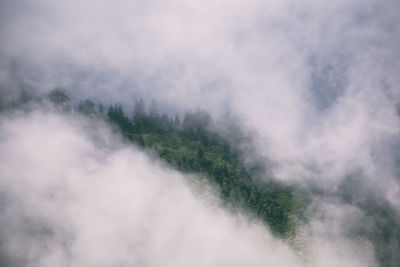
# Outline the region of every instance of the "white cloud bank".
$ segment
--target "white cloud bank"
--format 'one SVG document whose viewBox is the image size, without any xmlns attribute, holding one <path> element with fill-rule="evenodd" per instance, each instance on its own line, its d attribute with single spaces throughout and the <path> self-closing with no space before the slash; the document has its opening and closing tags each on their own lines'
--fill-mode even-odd
<svg viewBox="0 0 400 267">
<path fill-rule="evenodd" d="M 214 199 L 200 199 L 190 188 L 181 174 L 167 168 L 134 147 L 123 145 L 110 134 L 105 125 L 94 126 L 82 119 L 37 111 L 30 114 L 20 114 L 1 118 L 0 123 L 0 205 L 0 264 L 4 266 L 194 266 L 373 266 L 372 255 L 369 250 L 355 249 L 349 241 L 333 239 L 329 236 L 316 235 L 314 239 L 310 239 L 308 256 L 300 257 L 290 248 L 271 236 L 264 227 L 230 215 L 219 207 Z"/>
<path fill-rule="evenodd" d="M 400 24 L 398 20 L 400 6 L 397 0 L 362 0 L 326 2 L 322 1 L 263 1 L 259 0 L 241 1 L 158 1 L 96 0 L 76 1 L 13 1 L 2 1 L 0 31 L 0 85 L 4 101 L 14 95 L 17 89 L 34 90 L 48 90 L 58 86 L 69 88 L 75 96 L 132 104 L 136 96 L 146 96 L 179 108 L 193 108 L 200 106 L 214 113 L 233 112 L 240 115 L 248 127 L 257 130 L 259 149 L 279 165 L 275 175 L 281 179 L 302 181 L 306 178 L 338 185 L 347 174 L 362 169 L 369 182 L 384 192 L 386 198 L 400 209 L 400 189 L 394 166 L 392 147 L 399 143 L 399 121 L 395 105 L 400 102 L 399 75 Z"/>
<path fill-rule="evenodd" d="M 256 131 L 258 149 L 276 163 L 275 176 L 285 181 L 309 182 L 334 192 L 346 176 L 361 173 L 366 189 L 379 193 L 400 211 L 399 170 L 396 161 L 398 156 L 400 121 L 395 107 L 400 101 L 400 51 L 400 5 L 398 0 L 307 1 L 265 1 L 261 0 L 239 1 L 216 0 L 198 1 L 176 0 L 168 1 L 88 0 L 84 1 L 20 0 L 2 0 L 0 6 L 0 104 L 14 99 L 20 90 L 44 92 L 58 86 L 67 88 L 77 97 L 132 104 L 136 96 L 146 96 L 182 109 L 200 107 L 217 114 L 229 111 L 240 115 L 248 128 Z M 68 170 L 77 170 L 76 177 L 94 177 L 110 170 L 113 156 L 122 155 L 136 159 L 137 152 L 127 151 L 106 155 L 74 133 L 74 140 L 82 145 L 61 146 L 65 153 L 44 150 L 48 141 L 58 142 L 49 134 L 41 133 L 45 138 L 24 132 L 24 137 L 7 137 L 16 142 L 26 142 L 26 151 L 8 162 L 24 167 L 18 175 L 47 171 L 74 177 Z M 354 211 L 328 202 L 332 210 L 332 216 L 345 225 L 346 217 Z M 42 196 L 41 187 L 52 181 L 39 174 L 43 181 L 20 183 L 38 190 L 31 193 Z M 17 186 L 15 199 L 29 199 L 29 191 Z M 332 260 L 323 260 L 324 264 L 338 265 L 337 260 L 347 261 L 349 257 L 339 256 Z M 70 156 L 67 151 L 78 148 L 89 155 Z M 70 201 L 75 194 L 60 189 L 63 197 Z M 40 158 L 30 146 L 37 147 L 46 158 Z M 98 184 L 104 183 L 104 191 L 112 190 L 102 178 Z M 56 164 L 65 160 L 61 173 Z M 325 219 L 324 231 L 331 227 L 325 223 L 335 219 Z M 94 164 L 83 164 L 81 157 L 90 161 Z M 97 157 L 111 164 L 99 164 Z M 232 228 L 232 237 L 240 230 Z M 54 124 L 50 131 L 59 133 Z M 35 158 L 48 163 L 29 161 Z M 27 120 L 27 124 L 37 125 L 33 121 Z M 18 169 L 3 168 L 4 172 Z M 72 214 L 67 218 L 81 218 Z M 159 187 L 165 186 L 161 178 Z M 356 266 L 356 263 L 348 264 L 342 266 Z M 76 168 L 64 167 L 76 164 Z M 324 266 L 320 261 L 316 266 Z"/>
</svg>

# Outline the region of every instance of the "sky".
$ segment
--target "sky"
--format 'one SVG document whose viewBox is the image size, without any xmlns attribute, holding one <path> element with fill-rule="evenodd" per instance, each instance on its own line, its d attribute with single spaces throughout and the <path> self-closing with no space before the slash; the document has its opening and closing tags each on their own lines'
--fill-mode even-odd
<svg viewBox="0 0 400 267">
<path fill-rule="evenodd" d="M 171 0 L 167 1 L 87 0 L 83 1 L 19 0 L 1 0 L 0 5 L 0 105 L 5 106 L 19 99 L 24 92 L 34 95 L 45 94 L 56 87 L 65 89 L 75 99 L 91 98 L 109 104 L 119 102 L 130 107 L 138 97 L 143 97 L 147 102 L 155 98 L 165 110 L 178 111 L 200 108 L 206 110 L 216 117 L 229 113 L 238 117 L 244 128 L 251 130 L 258 153 L 275 163 L 274 177 L 284 182 L 307 187 L 310 183 L 327 192 L 336 192 L 349 176 L 360 176 L 363 191 L 378 195 L 400 213 L 399 157 L 400 137 L 399 105 L 400 101 L 399 75 L 400 71 L 400 2 L 395 0 L 307 1 L 218 0 L 214 1 Z M 325 199 L 317 209 L 323 213 L 311 228 L 318 241 L 320 235 L 329 236 L 327 243 L 338 254 L 341 246 L 332 241 L 342 236 L 346 218 L 352 213 L 356 218 L 359 211 Z M 44 134 L 36 115 L 26 119 L 39 133 L 28 138 L 26 147 L 16 147 L 14 153 L 25 156 L 27 147 L 41 144 L 40 137 Z M 232 230 L 240 240 L 242 230 L 250 247 L 257 251 L 267 245 L 250 237 L 255 233 L 242 226 Z M 351 263 L 344 266 L 373 265 L 374 260 L 364 256 L 369 249 L 367 245 L 348 245 L 352 248 L 364 247 L 358 252 L 353 252 L 355 261 L 367 259 L 368 263 Z M 74 166 L 66 154 L 54 168 L 55 173 L 69 164 L 80 173 L 82 166 Z M 42 189 L 25 198 L 16 188 L 15 197 L 21 201 L 20 209 L 28 207 L 24 201 L 33 201 Z M 24 140 L 2 130 L 2 147 L 14 147 L 7 143 L 9 137 L 17 143 Z M 20 125 L 22 118 L 2 118 L 3 125 Z M 72 126 L 57 115 L 53 115 L 60 127 L 72 130 Z M 122 159 L 144 157 L 140 152 L 130 151 Z M 7 167 L 2 175 L 2 184 L 12 184 L 10 180 Z M 216 215 L 214 232 L 221 228 L 219 219 L 229 215 Z M 100 149 L 83 137 L 82 146 L 95 146 L 87 151 Z M 33 159 L 25 163 L 35 170 L 39 164 Z M 43 151 L 44 156 L 52 159 L 56 151 Z M 316 252 L 314 259 L 323 258 L 324 252 Z M 37 186 L 47 186 L 47 182 L 39 180 Z M 143 162 L 147 172 L 151 175 L 149 164 Z M 116 168 L 111 165 L 104 167 L 106 172 Z M 199 242 L 194 233 L 190 242 Z M 333 211 L 329 214 L 323 214 L 327 207 Z M 58 125 L 43 125 L 57 130 Z M 193 196 L 193 205 L 204 205 L 198 203 Z M 83 158 L 91 159 L 91 155 L 83 154 Z M 71 191 L 80 187 L 73 183 Z M 254 259 L 265 260 L 260 254 Z M 295 260 L 286 266 L 296 266 Z M 335 222 L 336 227 L 330 226 L 329 221 Z M 254 258 L 246 255 L 244 261 Z M 61 197 L 68 193 L 61 190 Z M 178 216 L 171 210 L 171 217 Z M 18 156 L 12 164 L 18 164 Z M 96 209 L 89 203 L 88 209 Z M 85 227 L 86 222 L 77 222 Z M 56 219 L 59 215 L 48 215 Z M 99 195 L 93 192 L 93 199 Z M 331 266 L 338 266 L 334 260 Z M 166 237 L 167 242 L 174 242 Z"/>
</svg>

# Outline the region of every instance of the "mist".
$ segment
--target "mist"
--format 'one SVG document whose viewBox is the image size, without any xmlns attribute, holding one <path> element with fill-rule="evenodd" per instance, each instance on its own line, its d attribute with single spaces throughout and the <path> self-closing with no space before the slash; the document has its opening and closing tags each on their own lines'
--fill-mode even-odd
<svg viewBox="0 0 400 267">
<path fill-rule="evenodd" d="M 13 242 L 8 235 L 2 237 L 4 264 L 61 265 L 123 265 L 152 266 L 156 265 L 241 266 L 275 265 L 290 266 L 373 266 L 377 262 L 369 240 L 350 237 L 353 225 L 363 225 L 367 211 L 358 205 L 371 196 L 378 202 L 387 202 L 396 216 L 400 215 L 399 153 L 400 141 L 400 120 L 398 108 L 400 101 L 400 42 L 399 1 L 360 0 L 327 2 L 318 0 L 308 1 L 179 1 L 53 1 L 3 0 L 0 4 L 0 108 L 9 107 L 27 98 L 43 96 L 55 88 L 63 88 L 75 101 L 88 98 L 107 104 L 122 103 L 128 110 L 138 98 L 158 101 L 162 109 L 172 113 L 202 108 L 218 119 L 232 113 L 252 137 L 254 150 L 243 151 L 245 161 L 267 158 L 273 179 L 302 188 L 312 195 L 311 218 L 303 230 L 310 248 L 303 256 L 283 241 L 271 236 L 267 227 L 234 217 L 218 205 L 217 197 L 204 198 L 192 193 L 184 174 L 170 169 L 140 150 L 119 140 L 105 125 L 97 126 L 100 133 L 93 133 L 81 117 L 67 118 L 58 114 L 45 115 L 40 112 L 2 117 L 2 189 L 2 206 L 10 215 L 4 217 L 2 224 L 13 233 L 27 227 Z M 98 221 L 106 225 L 100 229 L 89 229 Z M 118 255 L 110 252 L 115 246 L 122 246 Z M 98 241 L 109 238 L 112 242 L 102 245 Z M 168 229 L 158 224 L 165 219 Z M 216 246 L 206 250 L 203 243 Z M 182 223 L 189 228 L 180 233 Z M 35 250 L 36 243 L 43 247 Z"/>
<path fill-rule="evenodd" d="M 2 102 L 9 102 L 23 92 L 33 93 L 46 92 L 57 87 L 68 89 L 75 98 L 90 98 L 110 103 L 121 102 L 129 107 L 139 97 L 156 100 L 172 110 L 203 108 L 216 115 L 232 112 L 243 118 L 244 126 L 253 129 L 258 135 L 260 151 L 268 155 L 282 166 L 276 175 L 285 180 L 315 175 L 307 171 L 310 165 L 323 172 L 324 180 L 334 181 L 359 167 L 390 195 L 391 201 L 398 202 L 399 189 L 393 173 L 379 173 L 384 169 L 392 169 L 390 161 L 380 159 L 390 157 L 390 147 L 398 143 L 399 121 L 395 105 L 400 102 L 398 74 L 399 24 L 396 20 L 400 5 L 395 1 L 338 1 L 329 5 L 321 1 L 285 1 L 279 2 L 251 1 L 204 1 L 200 4 L 190 1 L 174 1 L 167 3 L 160 1 L 83 1 L 70 1 L 63 3 L 48 1 L 2 1 L 1 46 L 1 88 L 5 93 Z M 383 183 L 371 177 L 383 176 Z M 372 158 L 371 154 L 379 156 L 379 160 Z"/>
<path fill-rule="evenodd" d="M 250 221 L 243 216 L 235 216 L 223 209 L 211 191 L 200 193 L 182 175 L 135 146 L 123 144 L 105 124 L 89 122 L 86 118 L 61 115 L 47 110 L 24 114 L 16 114 L 1 118 L 1 132 L 0 152 L 5 156 L 1 162 L 1 230 L 0 262 L 2 266 L 219 266 L 340 266 L 374 266 L 369 249 L 355 250 L 344 240 L 327 239 L 315 235 L 313 240 L 309 240 L 309 251 L 301 256 L 285 243 L 273 237 L 260 222 Z"/>
</svg>

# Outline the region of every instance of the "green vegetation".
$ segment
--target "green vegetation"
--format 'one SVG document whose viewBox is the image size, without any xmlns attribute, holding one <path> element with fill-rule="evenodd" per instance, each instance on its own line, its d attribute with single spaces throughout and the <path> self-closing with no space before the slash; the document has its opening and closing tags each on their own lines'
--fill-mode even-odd
<svg viewBox="0 0 400 267">
<path fill-rule="evenodd" d="M 203 111 L 187 112 L 182 119 L 176 114 L 173 118 L 165 114 L 160 114 L 155 102 L 151 103 L 150 108 L 146 110 L 143 100 L 136 101 L 131 117 L 127 115 L 120 104 L 113 105 L 106 110 L 102 104 L 96 106 L 90 99 L 79 103 L 77 107 L 78 111 L 89 116 L 96 116 L 104 119 L 117 126 L 124 137 L 140 146 L 156 151 L 162 159 L 175 168 L 181 171 L 194 174 L 200 181 L 196 184 L 203 185 L 205 179 L 216 188 L 222 201 L 230 210 L 243 212 L 251 217 L 260 219 L 269 226 L 273 233 L 278 236 L 295 240 L 296 232 L 306 218 L 306 211 L 309 201 L 308 196 L 330 197 L 345 204 L 359 208 L 363 213 L 362 223 L 350 225 L 348 235 L 355 239 L 369 240 L 373 245 L 380 266 L 396 266 L 400 259 L 399 253 L 400 243 L 400 219 L 387 201 L 377 196 L 363 187 L 363 180 L 358 181 L 354 178 L 348 179 L 331 195 L 318 187 L 312 187 L 300 192 L 301 189 L 285 185 L 271 179 L 265 179 L 267 173 L 262 164 L 254 163 L 245 165 L 241 159 L 243 152 L 239 147 L 246 145 L 251 145 L 251 142 L 232 121 L 228 120 L 223 121 L 230 130 L 222 136 L 215 131 L 211 117 Z M 56 90 L 49 94 L 48 99 L 65 111 L 71 109 L 68 99 L 64 93 Z"/>
<path fill-rule="evenodd" d="M 351 205 L 358 208 L 363 211 L 362 223 L 353 226 L 350 232 L 353 238 L 366 238 L 373 244 L 376 256 L 378 261 L 382 267 L 387 266 L 397 266 L 400 261 L 400 218 L 397 213 L 388 202 L 373 191 L 365 187 L 361 177 L 354 176 L 347 177 L 341 185 L 339 189 L 339 193 L 344 203 Z M 368 194 L 368 198 L 364 196 Z"/>
<path fill-rule="evenodd" d="M 376 255 L 381 266 L 396 266 L 400 261 L 400 229 L 399 218 L 396 214 L 396 211 L 391 208 L 388 204 L 381 200 L 380 199 L 367 201 L 360 207 L 366 212 L 367 224 L 361 229 L 365 232 L 364 236 L 367 236 L 369 240 L 371 240 L 374 245 Z"/>
<path fill-rule="evenodd" d="M 262 174 L 259 168 L 246 168 L 239 159 L 240 151 L 235 148 L 214 131 L 209 130 L 211 123 L 211 117 L 203 111 L 187 112 L 182 121 L 177 114 L 173 119 L 166 114 L 159 114 L 156 102 L 152 103 L 148 112 L 146 112 L 144 102 L 140 100 L 135 103 L 132 119 L 125 115 L 121 105 L 115 105 L 108 108 L 107 117 L 109 121 L 119 126 L 124 136 L 138 145 L 151 148 L 158 152 L 161 158 L 179 170 L 186 172 L 203 174 L 213 184 L 219 189 L 220 197 L 225 205 L 235 211 L 239 210 L 262 220 L 268 224 L 274 234 L 284 237 L 294 237 L 298 223 L 299 224 L 305 209 L 305 202 L 295 192 L 294 188 L 288 187 L 273 181 L 262 181 L 256 177 Z"/>
<path fill-rule="evenodd" d="M 159 112 L 156 102 L 152 102 L 147 111 L 143 100 L 136 100 L 131 117 L 127 115 L 120 104 L 111 105 L 106 111 L 102 103 L 97 106 L 89 99 L 78 103 L 77 110 L 88 116 L 98 116 L 117 126 L 124 137 L 140 146 L 152 149 L 158 153 L 161 158 L 178 170 L 188 173 L 195 173 L 199 180 L 205 179 L 216 188 L 224 205 L 234 212 L 238 211 L 245 213 L 251 217 L 260 219 L 267 224 L 275 235 L 286 238 L 291 238 L 295 236 L 297 227 L 301 222 L 305 213 L 306 201 L 298 195 L 293 187 L 286 186 L 270 179 L 265 179 L 265 173 L 260 165 L 254 164 L 245 166 L 240 159 L 242 152 L 237 148 L 238 144 L 249 143 L 249 139 L 242 134 L 238 127 L 231 126 L 230 136 L 222 136 L 212 129 L 212 120 L 209 114 L 203 111 L 187 112 L 182 119 L 177 114 L 173 117 Z M 49 95 L 50 101 L 57 105 L 65 105 L 65 94 L 57 90 Z M 231 123 L 225 120 L 226 125 Z"/>
</svg>

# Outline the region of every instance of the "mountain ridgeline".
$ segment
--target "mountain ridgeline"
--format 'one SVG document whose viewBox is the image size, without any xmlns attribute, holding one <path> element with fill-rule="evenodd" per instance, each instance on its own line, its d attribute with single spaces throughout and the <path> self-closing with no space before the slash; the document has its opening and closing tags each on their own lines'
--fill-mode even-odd
<svg viewBox="0 0 400 267">
<path fill-rule="evenodd" d="M 199 180 L 205 179 L 216 187 L 223 204 L 233 211 L 239 211 L 266 223 L 275 235 L 286 238 L 294 237 L 297 229 L 304 217 L 306 206 L 306 199 L 298 195 L 293 187 L 284 185 L 270 179 L 261 178 L 265 174 L 263 166 L 257 163 L 247 164 L 242 163 L 242 154 L 237 144 L 250 143 L 250 139 L 239 130 L 232 122 L 223 122 L 235 131 L 229 131 L 229 136 L 222 137 L 216 130 L 212 130 L 212 117 L 204 111 L 186 112 L 182 118 L 178 115 L 171 117 L 167 114 L 160 112 L 154 100 L 146 110 L 145 102 L 141 99 L 136 101 L 131 115 L 125 113 L 122 106 L 118 104 L 112 105 L 106 108 L 101 104 L 96 105 L 93 101 L 87 100 L 79 102 L 76 109 L 85 115 L 98 117 L 106 120 L 118 128 L 124 138 L 142 147 L 150 148 L 157 152 L 162 159 L 180 171 L 197 174 Z M 68 101 L 68 97 L 61 90 L 55 90 L 50 93 L 48 98 L 54 103 L 68 111 L 72 109 Z"/>
<path fill-rule="evenodd" d="M 306 190 L 280 183 L 272 178 L 264 159 L 257 159 L 250 137 L 244 133 L 234 120 L 227 118 L 215 123 L 209 114 L 203 111 L 186 112 L 183 117 L 176 115 L 172 117 L 159 111 L 157 103 L 153 101 L 147 109 L 143 100 L 136 100 L 131 114 L 125 113 L 122 105 L 116 104 L 106 107 L 89 100 L 81 101 L 73 108 L 67 95 L 62 90 L 54 90 L 47 96 L 50 101 L 64 111 L 69 112 L 76 110 L 89 117 L 108 121 L 126 140 L 144 148 L 153 150 L 166 162 L 180 171 L 193 174 L 199 185 L 210 183 L 216 188 L 222 203 L 233 212 L 240 212 L 264 222 L 275 236 L 294 241 L 293 246 L 298 247 L 296 235 L 301 226 L 306 224 L 311 211 L 310 203 L 313 196 L 319 199 L 330 199 L 355 207 L 363 212 L 362 222 L 350 225 L 348 235 L 355 240 L 369 240 L 372 244 L 380 266 L 397 266 L 400 261 L 400 218 L 387 201 L 373 193 L 363 189 L 362 177 L 352 176 L 347 177 L 338 190 L 330 193 L 317 189 Z M 244 160 L 244 153 L 255 156 L 250 162 Z M 219 129 L 225 129 L 221 135 Z"/>
</svg>

